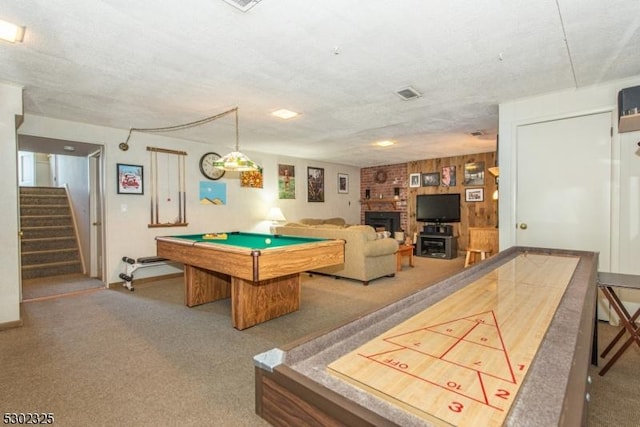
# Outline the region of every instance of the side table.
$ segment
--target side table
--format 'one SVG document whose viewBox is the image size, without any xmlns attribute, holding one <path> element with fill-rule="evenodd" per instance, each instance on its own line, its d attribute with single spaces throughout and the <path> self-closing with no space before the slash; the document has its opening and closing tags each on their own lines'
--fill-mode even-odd
<svg viewBox="0 0 640 427">
<path fill-rule="evenodd" d="M 414 267 L 413 255 L 414 245 L 403 245 L 405 244 L 399 246 L 397 253 L 397 271 L 402 271 L 402 261 L 403 257 L 409 257 L 409 266 Z"/>
</svg>

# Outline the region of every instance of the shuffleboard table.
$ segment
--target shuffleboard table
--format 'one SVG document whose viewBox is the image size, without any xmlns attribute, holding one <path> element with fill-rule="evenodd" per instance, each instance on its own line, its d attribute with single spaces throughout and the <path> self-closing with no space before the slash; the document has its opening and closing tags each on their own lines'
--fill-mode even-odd
<svg viewBox="0 0 640 427">
<path fill-rule="evenodd" d="M 231 298 L 232 326 L 241 330 L 299 309 L 301 288 L 300 273 L 344 262 L 344 241 L 338 240 L 239 232 L 230 232 L 156 237 L 157 255 L 184 264 L 185 292 L 185 304 L 190 307 L 226 298 Z"/>
<path fill-rule="evenodd" d="M 450 426 L 585 426 L 589 395 L 588 367 L 592 360 L 596 311 L 598 254 L 593 252 L 513 247 L 436 284 L 329 331 L 324 331 L 285 347 L 273 349 L 255 357 L 256 413 L 273 425 Z"/>
</svg>

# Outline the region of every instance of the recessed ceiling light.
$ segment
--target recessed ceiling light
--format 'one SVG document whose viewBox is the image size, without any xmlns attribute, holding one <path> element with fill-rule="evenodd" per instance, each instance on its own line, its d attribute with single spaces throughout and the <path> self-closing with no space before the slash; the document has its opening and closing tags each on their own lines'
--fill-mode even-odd
<svg viewBox="0 0 640 427">
<path fill-rule="evenodd" d="M 285 109 L 282 109 L 272 112 L 272 115 L 284 119 L 289 119 L 295 117 L 299 115 L 299 113 L 295 112 Z"/>
<path fill-rule="evenodd" d="M 64 151 L 71 152 L 75 151 L 75 147 L 74 146 L 66 145 L 63 147 Z"/>
<path fill-rule="evenodd" d="M 382 140 L 384 141 L 379 141 L 374 144 L 381 147 L 385 147 L 390 146 L 395 144 L 395 142 L 388 140 Z"/>
<path fill-rule="evenodd" d="M 22 42 L 24 37 L 25 28 L 3 20 L 0 20 L 0 39 L 14 43 L 15 42 Z"/>
</svg>

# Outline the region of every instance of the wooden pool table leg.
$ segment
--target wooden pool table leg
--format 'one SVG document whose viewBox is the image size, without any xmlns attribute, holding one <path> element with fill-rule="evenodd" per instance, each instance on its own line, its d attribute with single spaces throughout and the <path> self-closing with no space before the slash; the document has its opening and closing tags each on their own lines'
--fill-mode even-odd
<svg viewBox="0 0 640 427">
<path fill-rule="evenodd" d="M 185 291 L 185 305 L 191 307 L 222 299 L 231 297 L 231 285 L 230 276 L 220 273 L 185 264 L 184 267 Z"/>
<path fill-rule="evenodd" d="M 254 282 L 235 277 L 231 278 L 232 325 L 239 331 L 263 322 L 298 310 L 300 305 L 300 293 L 301 285 L 300 274 L 296 273 L 278 278 Z"/>
</svg>

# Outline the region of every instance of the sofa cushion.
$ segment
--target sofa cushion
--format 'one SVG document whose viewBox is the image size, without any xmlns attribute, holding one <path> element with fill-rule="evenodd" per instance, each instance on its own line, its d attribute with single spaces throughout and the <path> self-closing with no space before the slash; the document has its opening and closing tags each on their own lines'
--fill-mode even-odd
<svg viewBox="0 0 640 427">
<path fill-rule="evenodd" d="M 318 225 L 323 223 L 323 219 L 309 218 L 303 218 L 298 221 L 300 224 L 309 225 Z"/>
<path fill-rule="evenodd" d="M 342 218 L 340 217 L 336 217 L 334 218 L 329 218 L 324 220 L 323 224 L 328 224 L 340 226 L 344 226 L 346 225 L 346 221 Z"/>
<path fill-rule="evenodd" d="M 305 224 L 297 223 L 293 222 L 291 222 L 284 225 L 287 227 L 309 227 Z"/>
<path fill-rule="evenodd" d="M 344 228 L 343 226 L 334 224 L 324 223 L 325 224 L 320 224 L 313 226 L 314 228 L 325 229 L 339 229 Z"/>
<path fill-rule="evenodd" d="M 319 225 L 328 224 L 340 226 L 345 226 L 346 222 L 343 218 L 339 217 L 332 218 L 323 219 L 317 218 L 303 218 L 298 221 L 299 223 L 307 225 Z"/>
</svg>

